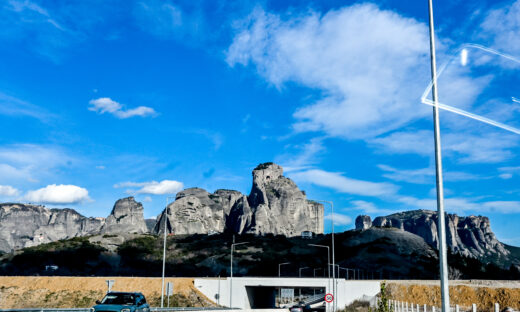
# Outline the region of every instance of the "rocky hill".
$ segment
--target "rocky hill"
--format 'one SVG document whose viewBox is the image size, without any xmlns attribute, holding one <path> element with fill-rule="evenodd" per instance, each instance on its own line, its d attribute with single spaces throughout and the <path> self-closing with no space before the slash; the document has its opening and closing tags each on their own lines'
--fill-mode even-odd
<svg viewBox="0 0 520 312">
<path fill-rule="evenodd" d="M 143 206 L 132 197 L 128 197 L 117 201 L 110 215 L 106 218 L 98 218 L 86 217 L 71 209 L 49 209 L 40 205 L 12 203 L 0 203 L 0 251 L 7 252 L 14 250 L 70 238 L 97 234 L 102 233 L 106 234 L 129 233 L 147 233 L 146 225 L 143 216 Z"/>
<path fill-rule="evenodd" d="M 133 238 L 120 239 L 121 235 L 109 235 L 112 242 L 94 239 L 94 237 L 79 237 L 23 249 L 0 257 L 0 275 L 131 276 L 160 276 L 162 269 L 163 238 L 159 235 L 133 234 Z M 335 261 L 340 267 L 349 269 L 349 278 L 353 278 L 355 269 L 356 278 L 397 279 L 437 279 L 439 274 L 437 251 L 420 237 L 414 234 L 394 228 L 374 227 L 364 231 L 354 230 L 335 234 Z M 235 276 L 277 276 L 279 263 L 290 262 L 281 269 L 282 276 L 298 276 L 300 268 L 309 268 L 302 270 L 302 276 L 326 276 L 327 260 L 326 252 L 322 249 L 309 246 L 308 244 L 331 245 L 331 235 L 319 235 L 310 239 L 269 234 L 260 236 L 252 234 L 246 234 L 235 237 L 236 242 L 248 242 L 237 247 L 234 257 L 235 262 L 234 271 Z M 167 243 L 166 275 L 171 276 L 229 276 L 230 246 L 234 235 L 228 232 L 212 235 L 197 234 L 168 236 Z M 456 254 L 450 254 L 448 258 L 450 279 L 520 279 L 520 273 L 516 267 L 501 268 L 493 264 L 486 264 L 475 258 L 469 258 Z M 341 270 L 340 277 L 345 279 L 347 270 Z M 119 241 L 117 248 L 111 248 L 114 241 Z M 51 265 L 57 268 L 50 271 L 45 268 Z"/>
<path fill-rule="evenodd" d="M 456 253 L 468 257 L 476 258 L 488 262 L 497 263 L 506 266 L 513 264 L 518 264 L 516 258 L 511 253 L 511 248 L 498 241 L 491 229 L 489 218 L 482 216 L 475 216 L 461 217 L 455 214 L 446 214 L 446 232 L 447 244 L 452 253 Z M 372 221 L 370 217 L 364 215 L 356 217 L 356 229 L 365 230 L 374 227 L 388 227 L 395 228 L 415 234 L 423 238 L 425 242 L 437 249 L 439 242 L 437 226 L 437 212 L 428 210 L 414 210 L 377 217 Z"/>
<path fill-rule="evenodd" d="M 258 234 L 272 234 L 290 236 L 300 235 L 302 231 L 310 231 L 316 233 L 323 233 L 324 210 L 322 205 L 307 199 L 305 193 L 298 188 L 294 182 L 283 176 L 283 168 L 273 163 L 264 163 L 253 170 L 253 185 L 249 196 L 233 190 L 217 190 L 213 194 L 199 188 L 189 188 L 178 193 L 175 200 L 155 219 L 145 220 L 143 216 L 143 205 L 131 197 L 117 200 L 107 218 L 88 218 L 71 209 L 51 209 L 38 205 L 14 203 L 0 203 L 0 252 L 8 252 L 18 249 L 69 238 L 91 235 L 139 234 L 146 233 L 162 233 L 166 219 L 167 232 L 178 234 L 210 234 L 228 232 L 239 234 L 251 233 Z"/>
<path fill-rule="evenodd" d="M 174 202 L 170 204 L 158 217 L 158 221 L 154 229 L 154 234 L 163 232 L 166 214 L 167 218 L 166 223 L 168 233 L 183 234 L 201 234 L 230 232 L 240 234 L 250 233 L 255 234 L 271 234 L 289 236 L 295 236 L 300 235 L 302 231 L 310 231 L 316 233 L 323 233 L 323 226 L 324 208 L 322 204 L 308 200 L 304 192 L 300 190 L 294 182 L 288 178 L 283 176 L 283 168 L 273 163 L 267 163 L 257 166 L 253 171 L 253 184 L 250 194 L 247 196 L 237 191 L 229 190 L 217 190 L 213 194 L 199 188 L 190 188 L 178 193 Z"/>
</svg>

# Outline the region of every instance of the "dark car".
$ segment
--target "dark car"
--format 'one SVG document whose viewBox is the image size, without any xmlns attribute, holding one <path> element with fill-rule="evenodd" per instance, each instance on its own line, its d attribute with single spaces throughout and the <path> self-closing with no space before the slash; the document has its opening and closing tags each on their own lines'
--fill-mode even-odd
<svg viewBox="0 0 520 312">
<path fill-rule="evenodd" d="M 101 301 L 96 301 L 96 305 L 90 310 L 93 312 L 150 312 L 150 306 L 148 305 L 144 296 L 142 293 L 132 292 L 108 292 L 105 296 Z"/>
</svg>

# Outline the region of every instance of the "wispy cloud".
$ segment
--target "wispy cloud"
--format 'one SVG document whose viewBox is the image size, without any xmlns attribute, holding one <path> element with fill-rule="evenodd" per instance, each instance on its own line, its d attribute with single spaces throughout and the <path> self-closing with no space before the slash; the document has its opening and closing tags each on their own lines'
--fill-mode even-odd
<svg viewBox="0 0 520 312">
<path fill-rule="evenodd" d="M 389 196 L 397 193 L 398 186 L 389 183 L 381 182 L 373 182 L 349 178 L 340 173 L 334 172 L 329 172 L 318 169 L 312 169 L 303 171 L 290 173 L 290 177 L 299 182 L 305 182 L 333 189 L 339 192 L 343 193 L 367 196 Z"/>
<path fill-rule="evenodd" d="M 93 111 L 99 114 L 109 113 L 120 119 L 124 119 L 137 116 L 142 117 L 152 117 L 157 115 L 156 111 L 152 107 L 140 106 L 135 108 L 129 109 L 124 109 L 123 105 L 109 98 L 100 98 L 89 101 L 90 106 L 87 108 L 91 111 Z"/>
<path fill-rule="evenodd" d="M 324 216 L 324 219 L 327 220 L 334 220 L 334 225 L 337 226 L 343 226 L 348 225 L 352 223 L 352 221 L 351 217 L 348 216 L 343 214 L 335 213 L 333 214 L 328 214 Z"/>
<path fill-rule="evenodd" d="M 35 182 L 43 177 L 47 177 L 54 174 L 57 168 L 63 167 L 67 167 L 77 162 L 77 159 L 59 147 L 42 145 L 28 144 L 14 144 L 16 145 L 0 146 L 0 182 L 10 182 L 17 180 Z"/>
<path fill-rule="evenodd" d="M 78 186 L 72 185 L 65 185 L 61 184 L 59 185 L 53 184 L 36 190 L 30 191 L 25 194 L 24 199 L 30 202 L 35 203 L 43 203 L 64 205 L 67 204 L 75 204 L 90 200 L 87 189 Z"/>
<path fill-rule="evenodd" d="M 494 47 L 508 52 L 515 53 L 520 52 L 520 43 L 518 40 L 518 35 L 520 32 L 520 1 L 508 2 L 503 6 L 490 11 L 484 19 L 476 36 L 492 42 Z"/>
<path fill-rule="evenodd" d="M 114 185 L 115 188 L 133 188 L 125 191 L 130 194 L 144 194 L 159 195 L 174 194 L 182 190 L 184 186 L 182 182 L 171 180 L 163 180 L 159 182 L 155 181 L 143 182 L 124 182 Z"/>
<path fill-rule="evenodd" d="M 347 138 L 367 138 L 395 129 L 416 118 L 424 116 L 430 111 L 417 107 L 417 99 L 427 82 L 428 31 L 425 25 L 410 18 L 402 17 L 394 12 L 382 10 L 372 4 L 361 4 L 330 11 L 323 15 L 313 12 L 301 15 L 295 14 L 284 16 L 273 14 L 257 9 L 243 22 L 227 52 L 227 62 L 231 66 L 252 64 L 267 81 L 279 87 L 288 82 L 295 82 L 308 87 L 323 90 L 324 97 L 316 102 L 297 110 L 294 116 L 298 121 L 293 125 L 296 132 L 322 131 L 332 136 Z"/>
<path fill-rule="evenodd" d="M 0 93 L 0 114 L 10 116 L 25 116 L 35 118 L 43 122 L 49 122 L 57 116 L 48 112 L 44 109 L 38 106 L 1 92 Z"/>
<path fill-rule="evenodd" d="M 281 164 L 285 172 L 299 171 L 312 168 L 312 166 L 318 163 L 319 155 L 326 154 L 326 149 L 324 145 L 324 138 L 313 138 L 308 142 L 304 144 L 293 146 L 288 147 L 297 151 L 294 153 L 286 153 L 282 155 L 276 157 L 275 161 Z"/>
<path fill-rule="evenodd" d="M 510 149 L 517 147 L 520 142 L 520 137 L 514 135 L 494 132 L 489 132 L 478 134 L 465 131 L 444 133 L 442 141 L 443 154 L 449 156 L 456 156 L 455 159 L 460 163 L 495 163 L 510 159 L 514 155 Z M 388 153 L 399 154 L 416 154 L 424 156 L 433 156 L 433 132 L 426 130 L 419 131 L 408 131 L 394 132 L 386 136 L 376 138 L 369 141 L 371 146 Z"/>
<path fill-rule="evenodd" d="M 435 180 L 435 172 L 433 167 L 422 168 L 418 169 L 397 169 L 387 165 L 381 164 L 377 167 L 385 172 L 383 176 L 392 180 L 396 181 L 412 183 L 419 184 L 432 184 Z M 452 172 L 444 170 L 443 175 L 445 181 L 460 181 L 477 180 L 484 178 L 471 173 L 463 172 Z"/>
</svg>

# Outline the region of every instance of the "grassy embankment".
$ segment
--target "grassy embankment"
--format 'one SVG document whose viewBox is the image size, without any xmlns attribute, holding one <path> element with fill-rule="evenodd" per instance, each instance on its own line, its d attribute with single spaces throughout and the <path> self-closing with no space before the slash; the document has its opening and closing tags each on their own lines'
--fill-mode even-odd
<svg viewBox="0 0 520 312">
<path fill-rule="evenodd" d="M 462 311 L 470 311 L 473 303 L 477 304 L 478 311 L 492 311 L 495 303 L 500 303 L 501 310 L 506 307 L 511 307 L 516 310 L 520 310 L 520 283 L 511 282 L 489 281 L 451 281 L 450 292 L 450 305 L 458 304 Z M 438 282 L 430 281 L 406 281 L 401 282 L 389 282 L 387 288 L 392 299 L 416 304 L 440 307 L 441 303 L 440 287 Z"/>
<path fill-rule="evenodd" d="M 160 300 L 161 278 L 107 277 L 31 277 L 9 276 L 0 278 L 0 308 L 28 308 L 35 307 L 76 308 L 93 306 L 95 302 L 103 297 L 107 289 L 106 280 L 110 279 L 115 280 L 114 291 L 138 291 L 144 294 L 151 306 L 160 306 Z M 169 278 L 166 280 L 174 283 L 174 295 L 170 299 L 170 306 L 214 306 L 209 300 L 195 288 L 191 278 Z"/>
</svg>

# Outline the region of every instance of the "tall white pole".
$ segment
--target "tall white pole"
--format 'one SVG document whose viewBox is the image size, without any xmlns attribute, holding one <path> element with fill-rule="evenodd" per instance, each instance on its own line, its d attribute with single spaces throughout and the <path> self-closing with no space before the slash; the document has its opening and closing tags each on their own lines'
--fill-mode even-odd
<svg viewBox="0 0 520 312">
<path fill-rule="evenodd" d="M 165 277 L 165 269 L 166 249 L 166 241 L 167 233 L 166 235 L 167 228 L 168 208 L 168 200 L 169 198 L 167 196 L 166 201 L 166 206 L 165 211 L 163 215 L 164 219 L 164 228 L 163 233 L 164 231 L 163 240 L 163 256 L 162 273 L 162 277 L 161 298 L 161 308 L 165 307 L 164 306 L 164 297 Z"/>
<path fill-rule="evenodd" d="M 448 273 L 446 246 L 445 216 L 444 211 L 444 197 L 443 186 L 442 163 L 440 133 L 437 82 L 436 64 L 435 43 L 435 36 L 433 14 L 433 5 L 432 0 L 428 0 L 429 6 L 429 25 L 430 45 L 431 65 L 432 87 L 432 99 L 434 104 L 433 108 L 434 130 L 435 150 L 436 172 L 437 206 L 439 237 L 439 252 L 440 274 L 441 289 L 442 309 L 443 312 L 449 312 L 449 296 Z"/>
<path fill-rule="evenodd" d="M 318 200 L 318 202 L 326 203 L 330 205 L 331 207 L 331 228 L 332 250 L 332 256 L 333 278 L 333 283 L 332 294 L 334 298 L 333 305 L 332 304 L 333 312 L 335 312 L 337 299 L 336 289 L 335 258 L 335 254 L 334 233 L 334 209 L 333 202 L 331 201 L 322 200 Z M 329 275 L 329 280 L 330 278 L 330 273 Z M 329 264 L 330 266 L 330 262 L 329 260 Z"/>
<path fill-rule="evenodd" d="M 233 252 L 235 240 L 235 236 L 233 234 L 233 241 L 231 247 L 230 266 L 230 280 L 229 287 L 230 303 L 229 307 L 232 308 L 232 288 L 233 270 Z"/>
</svg>

